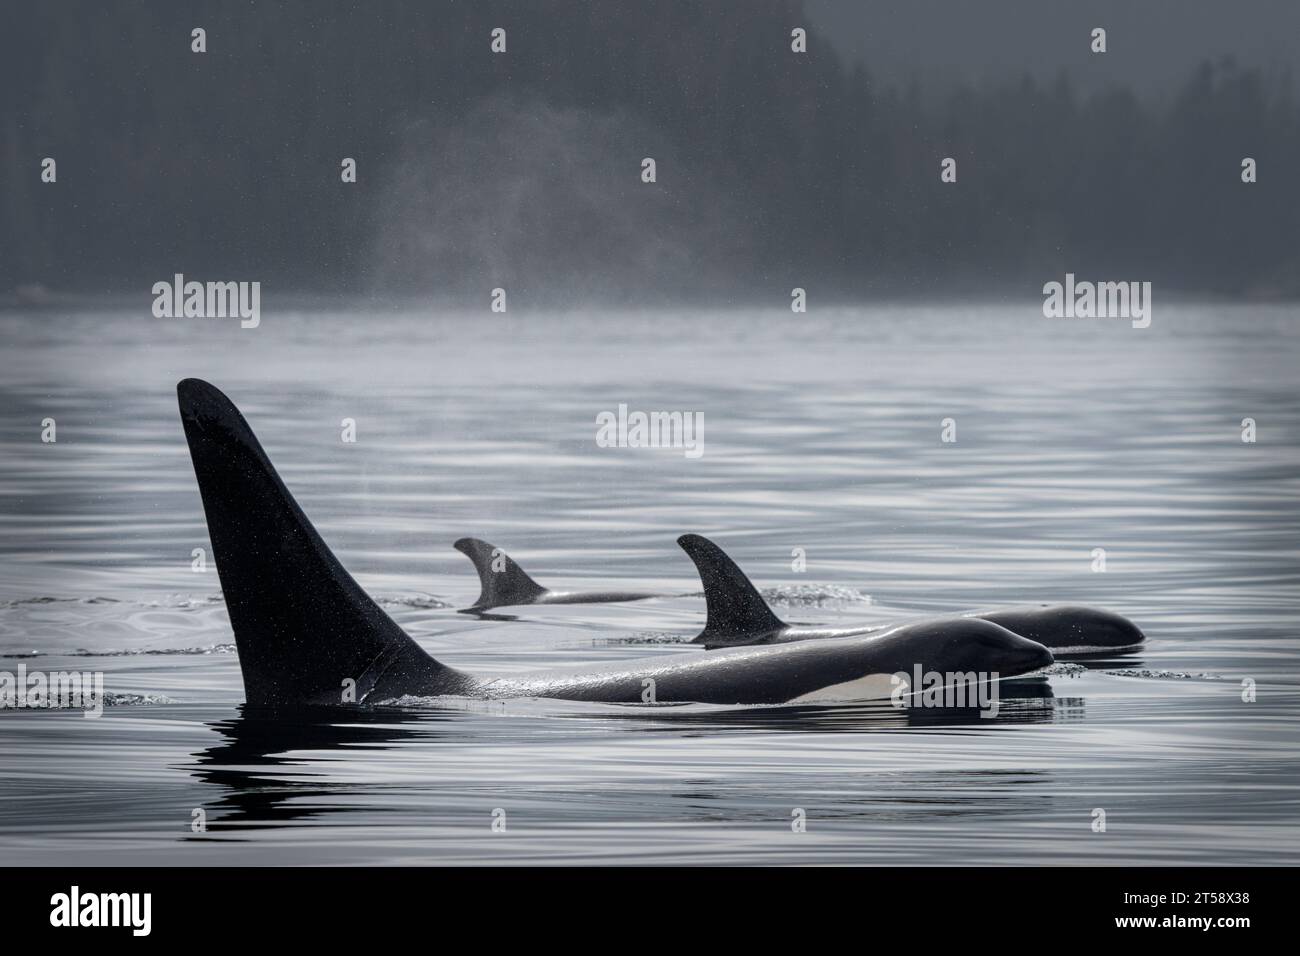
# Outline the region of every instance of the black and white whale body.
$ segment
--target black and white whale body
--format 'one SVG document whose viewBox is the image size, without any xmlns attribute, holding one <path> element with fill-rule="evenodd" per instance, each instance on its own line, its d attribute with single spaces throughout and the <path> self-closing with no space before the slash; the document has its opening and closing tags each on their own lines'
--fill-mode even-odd
<svg viewBox="0 0 1300 956">
<path fill-rule="evenodd" d="M 540 585 L 502 550 L 481 539 L 466 537 L 454 542 L 454 547 L 472 560 L 480 579 L 481 593 L 475 604 L 462 610 L 462 613 L 476 613 L 496 608 L 529 605 L 564 604 L 617 603 L 669 596 L 657 593 L 619 590 L 566 592 L 551 590 Z"/>
<path fill-rule="evenodd" d="M 776 616 L 747 577 L 723 550 L 708 539 L 695 533 L 681 536 L 678 542 L 698 568 L 705 591 L 707 614 L 705 629 L 692 641 L 709 648 L 780 644 L 827 638 L 856 638 L 883 634 L 892 628 L 884 626 L 838 629 L 804 628 L 788 625 Z M 958 618 L 987 620 L 1049 648 L 1055 656 L 1112 653 L 1136 648 L 1144 642 L 1144 635 L 1131 621 L 1110 611 L 1082 606 L 1062 605 L 1008 607 L 966 613 Z"/>
<path fill-rule="evenodd" d="M 774 704 L 825 699 L 846 700 L 889 696 L 887 676 L 900 672 L 993 673 L 1007 678 L 1039 669 L 1053 661 L 1048 649 L 987 621 L 957 619 L 908 625 L 868 638 L 734 649 L 717 653 L 671 655 L 558 674 L 545 673 L 483 679 L 449 667 L 431 657 L 376 605 L 339 563 L 290 494 L 239 411 L 218 389 L 195 378 L 178 383 L 179 404 L 237 648 L 248 704 L 268 707 L 337 706 L 341 703 L 375 703 L 407 696 L 536 697 L 608 702 L 697 702 L 723 704 Z"/>
</svg>

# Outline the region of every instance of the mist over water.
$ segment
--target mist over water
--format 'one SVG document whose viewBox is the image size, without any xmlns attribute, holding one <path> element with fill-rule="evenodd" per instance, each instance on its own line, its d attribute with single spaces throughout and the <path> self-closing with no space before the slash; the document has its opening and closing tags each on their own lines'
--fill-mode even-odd
<svg viewBox="0 0 1300 956">
<path fill-rule="evenodd" d="M 460 314 L 426 308 L 298 310 L 269 301 L 257 331 L 220 320 L 153 320 L 147 310 L 0 314 L 0 655 L 0 668 L 102 670 L 115 702 L 98 721 L 70 712 L 0 710 L 0 854 L 16 863 L 735 862 L 970 863 L 1297 862 L 1300 565 L 1300 405 L 1293 396 L 1299 328 L 1294 307 L 1166 303 L 1157 296 L 1151 328 L 1134 331 L 1125 320 L 1045 320 L 1038 300 L 758 312 L 747 310 Z M 216 571 L 191 572 L 192 548 L 210 548 L 173 392 L 184 376 L 206 377 L 237 401 L 299 502 L 357 580 L 436 658 L 472 672 L 495 674 L 700 651 L 682 646 L 704 623 L 698 580 L 673 539 L 690 530 L 717 538 L 793 623 L 851 626 L 1003 603 L 1055 601 L 1101 605 L 1130 616 L 1149 636 L 1143 652 L 1005 684 L 999 718 L 871 704 L 759 708 L 603 706 L 541 701 L 439 701 L 308 719 L 247 713 Z M 505 609 L 499 622 L 455 614 L 479 592 L 470 563 L 449 546 L 460 535 L 478 535 L 507 550 L 543 584 L 568 588 L 629 586 L 682 596 L 623 605 Z M 596 416 L 619 405 L 703 413 L 706 453 L 596 446 Z M 57 444 L 39 441 L 43 418 L 57 419 Z M 356 419 L 357 443 L 340 441 L 341 419 Z M 957 443 L 940 442 L 942 419 L 956 420 Z M 1240 441 L 1245 417 L 1257 420 L 1258 442 Z M 807 813 L 807 833 L 790 832 L 794 809 Z M 193 809 L 205 809 L 208 832 L 191 831 Z M 1093 573 L 1093 548 L 1106 549 L 1107 572 Z M 1107 810 L 1107 833 L 1092 832 L 1094 809 Z M 1256 681 L 1258 700 L 1242 702 L 1242 679 Z M 792 549 L 805 549 L 807 572 L 792 571 Z M 506 811 L 507 832 L 492 833 L 493 810 Z"/>
<path fill-rule="evenodd" d="M 180 0 L 158 9 L 69 0 L 14 5 L 0 40 L 0 81 L 12 94 L 0 123 L 1 303 L 34 288 L 51 296 L 135 295 L 178 272 L 200 280 L 260 281 L 268 294 L 427 295 L 473 309 L 494 286 L 529 304 L 771 303 L 797 285 L 849 303 L 888 296 L 1016 294 L 1071 270 L 1094 280 L 1151 281 L 1162 289 L 1256 301 L 1300 299 L 1300 182 L 1288 166 L 1300 152 L 1300 105 L 1295 86 L 1297 7 L 1283 0 L 1048 3 L 988 0 L 976 4 L 769 0 L 678 0 L 649 4 L 541 0 L 339 6 L 326 13 L 307 0 L 225 6 Z M 204 54 L 191 52 L 189 33 L 200 22 L 214 42 Z M 1107 52 L 1092 53 L 1090 34 L 1101 24 L 1110 31 Z M 508 52 L 490 52 L 490 30 L 508 27 Z M 806 52 L 791 49 L 794 27 L 808 31 Z M 41 161 L 57 161 L 57 181 L 42 182 Z M 644 159 L 657 161 L 655 182 L 641 182 Z M 1242 182 L 1245 158 L 1259 164 L 1253 182 Z M 956 181 L 940 179 L 945 160 L 955 163 Z M 356 181 L 343 181 L 344 160 L 355 162 Z"/>
<path fill-rule="evenodd" d="M 716 171 L 708 170 L 672 136 L 622 108 L 557 107 L 541 102 L 497 94 L 453 122 L 415 122 L 406 129 L 393 175 L 384 177 L 366 274 L 372 294 L 383 297 L 395 290 L 426 289 L 439 296 L 472 301 L 494 287 L 505 287 L 514 301 L 619 302 L 630 294 L 656 290 L 671 301 L 688 281 L 694 294 L 714 295 L 727 288 L 755 251 L 755 213 Z M 642 156 L 638 149 L 672 169 L 663 183 L 645 184 L 636 173 Z"/>
</svg>

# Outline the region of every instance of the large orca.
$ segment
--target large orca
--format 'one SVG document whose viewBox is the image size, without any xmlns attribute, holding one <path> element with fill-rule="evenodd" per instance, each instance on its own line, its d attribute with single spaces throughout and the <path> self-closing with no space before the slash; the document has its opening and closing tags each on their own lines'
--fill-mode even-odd
<svg viewBox="0 0 1300 956">
<path fill-rule="evenodd" d="M 231 401 L 211 384 L 187 378 L 177 386 L 180 409 L 238 653 L 248 704 L 275 707 L 381 702 L 407 696 L 540 697 L 582 701 L 741 704 L 772 704 L 825 699 L 862 699 L 890 695 L 876 678 L 920 670 L 940 674 L 980 673 L 1011 677 L 1050 665 L 1053 655 L 1043 646 L 984 620 L 953 620 L 904 626 L 870 638 L 742 648 L 710 654 L 688 653 L 631 661 L 573 672 L 479 678 L 436 661 L 385 614 L 338 562 L 284 485 L 246 421 Z"/>
<path fill-rule="evenodd" d="M 696 565 L 704 587 L 706 602 L 706 625 L 693 642 L 712 648 L 789 643 L 824 638 L 856 638 L 884 633 L 891 628 L 881 626 L 835 629 L 793 627 L 775 615 L 745 574 L 719 546 L 699 534 L 681 535 L 677 542 Z M 1120 615 L 1102 609 L 1069 605 L 1014 606 L 967 613 L 959 617 L 989 621 L 1050 648 L 1055 656 L 1112 653 L 1137 648 L 1145 639 L 1139 627 Z"/>
<path fill-rule="evenodd" d="M 456 541 L 453 546 L 472 560 L 480 579 L 481 591 L 478 600 L 470 607 L 462 609 L 461 613 L 476 613 L 496 608 L 526 605 L 612 603 L 642 600 L 670 595 L 639 591 L 608 590 L 604 591 L 555 591 L 541 586 L 502 550 L 481 539 L 466 537 Z"/>
</svg>

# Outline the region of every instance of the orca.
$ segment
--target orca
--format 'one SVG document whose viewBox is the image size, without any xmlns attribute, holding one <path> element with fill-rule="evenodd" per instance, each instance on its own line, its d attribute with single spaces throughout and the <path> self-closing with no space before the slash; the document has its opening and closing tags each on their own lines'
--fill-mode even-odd
<svg viewBox="0 0 1300 956">
<path fill-rule="evenodd" d="M 685 534 L 677 542 L 696 565 L 703 584 L 706 601 L 706 623 L 703 631 L 691 641 L 711 648 L 789 643 L 824 638 L 855 638 L 884 633 L 891 628 L 881 625 L 838 629 L 792 627 L 776 616 L 744 573 L 718 545 L 699 534 Z M 1131 650 L 1143 644 L 1144 635 L 1134 623 L 1113 612 L 1084 606 L 1047 605 L 1019 606 L 968 612 L 957 617 L 989 621 L 1049 648 L 1055 656 L 1113 653 Z"/>
<path fill-rule="evenodd" d="M 527 605 L 613 603 L 641 600 L 669 595 L 648 592 L 615 590 L 566 592 L 551 590 L 540 585 L 502 550 L 481 539 L 466 536 L 456 541 L 453 546 L 473 561 L 480 580 L 481 590 L 478 600 L 468 608 L 461 609 L 460 613 L 478 613 L 496 608 Z"/>
<path fill-rule="evenodd" d="M 976 672 L 1011 678 L 1043 668 L 1054 659 L 1046 648 L 986 620 L 960 619 L 906 625 L 869 638 L 732 649 L 706 654 L 687 652 L 567 672 L 480 678 L 444 664 L 425 652 L 364 591 L 337 560 L 285 486 L 253 432 L 232 402 L 211 384 L 190 377 L 177 384 L 179 406 L 238 654 L 247 704 L 260 708 L 332 707 L 451 695 L 485 699 L 536 697 L 580 701 L 636 703 L 778 704 L 823 700 L 869 699 L 892 695 L 879 679 L 920 669 L 941 674 Z"/>
</svg>

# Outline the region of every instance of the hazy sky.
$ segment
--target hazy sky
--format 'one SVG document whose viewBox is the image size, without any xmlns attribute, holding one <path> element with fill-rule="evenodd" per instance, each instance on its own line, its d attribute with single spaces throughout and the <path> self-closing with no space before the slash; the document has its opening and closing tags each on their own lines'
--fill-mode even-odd
<svg viewBox="0 0 1300 956">
<path fill-rule="evenodd" d="M 130 292 L 177 273 L 264 281 L 280 289 L 347 294 L 434 294 L 470 302 L 498 286 L 524 302 L 768 300 L 802 286 L 848 301 L 881 295 L 1036 288 L 1064 271 L 1146 279 L 1195 294 L 1300 298 L 1300 182 L 1288 173 L 1300 146 L 1300 96 L 1287 101 L 1277 74 L 1300 57 L 1300 0 L 803 0 L 690 0 L 613 4 L 606 0 L 512 0 L 491 6 L 443 0 L 337 6 L 321 17 L 314 1 L 208 6 L 206 0 L 147 5 L 64 0 L 16 8 L 0 35 L 0 87 L 15 90 L 0 125 L 0 294 L 23 285 L 81 292 Z M 845 80 L 841 59 L 862 61 L 887 86 L 919 80 L 930 95 L 890 97 Z M 1118 86 L 1148 101 L 1113 95 L 1079 108 L 1050 93 L 1062 71 L 1078 95 Z M 511 52 L 501 59 L 481 40 L 500 17 L 511 25 Z M 812 54 L 798 59 L 784 49 L 791 27 L 811 28 Z M 1192 85 L 1197 64 L 1228 55 L 1240 65 Z M 940 159 L 960 160 L 960 186 L 940 181 Z M 193 53 L 189 30 L 205 21 L 211 50 Z M 1090 29 L 1108 29 L 1109 52 L 1090 53 Z M 358 157 L 358 181 L 340 180 L 341 158 Z M 1258 160 L 1258 176 L 1248 189 L 1241 178 L 1243 157 Z M 1027 72 L 1040 79 L 1038 93 L 1018 89 L 1013 80 Z M 953 82 L 1001 81 L 956 97 Z M 659 179 L 642 181 L 642 157 L 655 157 Z M 57 159 L 57 182 L 41 180 L 44 159 Z M 1190 89 L 1195 101 L 1169 102 Z"/>
<path fill-rule="evenodd" d="M 1199 61 L 1231 53 L 1242 66 L 1289 68 L 1300 66 L 1300 0 L 804 0 L 812 22 L 845 59 L 862 61 L 877 78 L 900 85 L 916 77 L 928 88 L 955 79 L 975 82 L 1028 72 L 1038 78 L 1052 79 L 1063 69 L 1080 91 L 1117 83 L 1130 85 L 1140 94 L 1163 96 L 1180 84 Z M 1103 57 L 1089 52 L 1090 31 L 1098 25 L 1107 29 L 1108 51 Z"/>
</svg>

